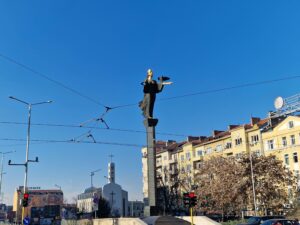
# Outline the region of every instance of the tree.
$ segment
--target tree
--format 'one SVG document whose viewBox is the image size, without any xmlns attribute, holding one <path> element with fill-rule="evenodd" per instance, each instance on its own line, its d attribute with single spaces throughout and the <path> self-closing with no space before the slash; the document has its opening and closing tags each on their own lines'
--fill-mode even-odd
<svg viewBox="0 0 300 225">
<path fill-rule="evenodd" d="M 97 217 L 100 218 L 106 218 L 110 216 L 111 210 L 110 205 L 109 207 L 109 202 L 105 199 L 102 197 L 100 197 L 98 202 L 98 206 Z"/>
<path fill-rule="evenodd" d="M 240 203 L 242 199 L 239 195 L 239 191 L 238 176 L 236 176 L 237 171 L 241 169 L 239 164 L 233 159 L 229 158 L 218 157 L 214 157 L 204 162 L 200 168 L 195 177 L 195 182 L 198 187 L 196 190 L 196 193 L 198 197 L 198 207 L 205 211 L 220 211 L 223 215 L 238 210 L 240 207 Z"/>
<path fill-rule="evenodd" d="M 253 172 L 255 191 L 257 204 L 260 210 L 267 212 L 268 208 L 275 212 L 279 212 L 279 210 L 283 208 L 283 205 L 287 203 L 294 198 L 296 191 L 296 181 L 294 176 L 288 169 L 284 167 L 282 162 L 272 155 L 268 156 L 258 156 L 252 153 L 251 157 L 252 157 Z M 240 181 L 240 195 L 244 196 L 244 198 L 248 197 L 253 206 L 253 192 L 251 189 L 252 185 L 251 176 L 251 170 L 250 159 L 249 155 L 244 154 L 239 162 L 242 166 L 242 170 L 240 170 L 238 175 L 242 178 Z"/>
<path fill-rule="evenodd" d="M 169 214 L 173 215 L 174 214 L 185 210 L 182 203 L 182 190 L 188 191 L 186 189 L 185 181 L 186 183 L 188 180 L 186 175 L 182 176 L 183 175 L 179 174 L 180 170 L 179 170 L 176 165 L 172 170 L 167 170 L 166 168 L 161 171 L 157 171 L 157 205 L 161 215 L 165 214 Z"/>
<path fill-rule="evenodd" d="M 223 215 L 233 212 L 239 213 L 244 208 L 248 207 L 253 208 L 254 203 L 253 198 L 250 158 L 248 154 L 244 154 L 241 158 L 237 160 L 233 158 L 214 157 L 203 162 L 202 166 L 196 174 L 195 178 L 195 182 L 198 186 L 196 193 L 199 197 L 199 207 L 203 210 L 207 211 L 212 210 L 222 212 Z M 281 161 L 275 158 L 275 156 L 260 156 L 252 155 L 252 159 L 254 182 L 257 203 L 262 210 L 272 209 L 272 211 L 276 212 L 284 206 L 282 205 L 288 202 L 288 188 L 293 194 L 295 191 L 295 180 L 292 174 L 284 168 Z"/>
</svg>

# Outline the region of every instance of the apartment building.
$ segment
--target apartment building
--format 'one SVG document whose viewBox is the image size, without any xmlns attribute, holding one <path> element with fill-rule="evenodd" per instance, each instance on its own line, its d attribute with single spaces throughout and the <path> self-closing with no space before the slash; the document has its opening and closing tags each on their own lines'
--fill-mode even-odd
<svg viewBox="0 0 300 225">
<path fill-rule="evenodd" d="M 264 151 L 266 155 L 270 155 L 270 154 L 274 155 L 283 162 L 284 166 L 292 171 L 297 178 L 298 187 L 300 183 L 299 164 L 299 159 L 298 159 L 300 152 L 300 116 L 288 116 L 282 120 L 276 121 L 274 126 L 274 121 L 266 131 L 262 133 L 263 145 L 265 150 Z"/>
<path fill-rule="evenodd" d="M 251 117 L 249 123 L 241 125 L 229 125 L 226 131 L 214 130 L 211 136 L 188 137 L 187 140 L 179 143 L 172 141 L 157 141 L 156 154 L 157 159 L 156 164 L 157 171 L 158 185 L 172 186 L 176 181 L 180 181 L 183 188 L 181 191 L 189 191 L 194 183 L 194 175 L 200 167 L 203 161 L 215 156 L 240 158 L 243 153 L 249 154 L 266 155 L 273 154 L 279 159 L 283 161 L 284 165 L 292 171 L 297 177 L 300 186 L 300 170 L 298 160 L 300 148 L 300 116 L 287 116 L 274 119 L 267 118 L 263 119 L 255 117 Z M 143 148 L 143 177 L 144 185 L 143 191 L 145 197 L 147 192 L 147 148 Z"/>
</svg>

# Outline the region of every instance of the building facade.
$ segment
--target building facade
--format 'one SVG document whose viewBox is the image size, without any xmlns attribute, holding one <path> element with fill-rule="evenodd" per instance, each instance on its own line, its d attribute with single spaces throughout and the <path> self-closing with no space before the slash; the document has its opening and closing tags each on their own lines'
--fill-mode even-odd
<svg viewBox="0 0 300 225">
<path fill-rule="evenodd" d="M 102 196 L 102 188 L 90 187 L 84 191 L 84 193 L 78 195 L 77 200 L 77 204 L 78 212 L 84 214 L 90 214 L 94 212 L 94 211 L 98 209 L 98 203 L 96 199 L 100 199 L 98 198 Z"/>
<path fill-rule="evenodd" d="M 32 190 L 28 190 L 29 197 L 28 206 L 25 208 L 24 215 L 30 217 L 33 224 L 43 224 L 43 220 L 51 220 L 51 222 L 57 221 L 61 221 L 61 211 L 63 203 L 63 192 L 60 190 Z M 17 188 L 14 194 L 13 205 L 13 210 L 17 220 L 19 223 L 22 219 L 22 209 L 23 187 L 21 186 Z"/>
<path fill-rule="evenodd" d="M 128 217 L 143 217 L 144 215 L 144 203 L 141 201 L 129 201 L 128 204 Z"/>
<path fill-rule="evenodd" d="M 180 192 L 192 191 L 194 183 L 194 175 L 201 166 L 202 162 L 216 156 L 240 158 L 243 154 L 270 155 L 274 155 L 283 162 L 284 166 L 290 170 L 297 177 L 298 187 L 300 184 L 300 169 L 299 165 L 300 143 L 300 116 L 287 115 L 282 117 L 261 119 L 256 117 L 251 117 L 249 123 L 240 125 L 228 125 L 227 129 L 223 131 L 218 130 L 214 130 L 211 136 L 188 137 L 187 140 L 179 143 L 172 142 L 170 145 L 169 141 L 158 141 L 156 148 L 156 156 L 157 182 L 158 186 L 163 185 L 170 188 L 177 180 L 180 184 Z M 143 187 L 144 197 L 147 198 L 147 166 L 146 162 L 147 150 L 145 146 L 142 150 L 143 157 L 142 161 L 143 167 Z"/>
</svg>

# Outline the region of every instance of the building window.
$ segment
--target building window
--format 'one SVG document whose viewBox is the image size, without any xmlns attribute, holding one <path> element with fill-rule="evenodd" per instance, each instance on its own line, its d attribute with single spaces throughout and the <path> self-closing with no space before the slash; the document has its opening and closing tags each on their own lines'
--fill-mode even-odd
<svg viewBox="0 0 300 225">
<path fill-rule="evenodd" d="M 197 153 L 197 155 L 198 157 L 203 155 L 203 154 L 202 150 L 198 150 Z"/>
<path fill-rule="evenodd" d="M 190 153 L 188 153 L 190 152 L 186 153 L 186 159 L 189 160 L 190 160 Z"/>
<path fill-rule="evenodd" d="M 294 154 L 293 152 L 293 157 L 294 163 L 298 163 L 298 156 L 296 151 Z"/>
<path fill-rule="evenodd" d="M 282 146 L 285 147 L 287 146 L 287 141 L 286 137 L 282 137 Z"/>
<path fill-rule="evenodd" d="M 187 165 L 186 170 L 188 171 L 186 172 L 191 172 L 191 165 Z"/>
<path fill-rule="evenodd" d="M 274 148 L 274 141 L 273 140 L 269 140 L 267 141 L 268 147 L 269 150 L 273 150 Z"/>
<path fill-rule="evenodd" d="M 181 155 L 181 161 L 184 161 L 184 155 Z"/>
<path fill-rule="evenodd" d="M 206 149 L 206 154 L 211 154 L 212 152 L 212 148 L 211 147 Z"/>
<path fill-rule="evenodd" d="M 262 156 L 261 155 L 260 150 L 257 150 L 252 153 L 254 154 L 258 157 Z"/>
<path fill-rule="evenodd" d="M 255 136 L 251 136 L 251 143 L 257 143 L 259 140 L 259 136 L 257 135 L 253 135 Z"/>
<path fill-rule="evenodd" d="M 297 181 L 298 183 L 300 179 L 300 177 L 299 170 L 295 170 L 295 174 Z"/>
<path fill-rule="evenodd" d="M 232 143 L 231 142 L 227 142 L 225 146 L 225 149 L 229 149 L 232 148 Z"/>
<path fill-rule="evenodd" d="M 222 150 L 222 145 L 217 145 L 216 147 L 216 151 L 219 152 L 223 151 Z"/>
<path fill-rule="evenodd" d="M 291 128 L 295 127 L 294 126 L 294 125 L 293 121 L 289 121 L 288 123 L 288 127 Z"/>
<path fill-rule="evenodd" d="M 241 145 L 242 143 L 242 138 L 237 138 L 239 139 L 235 139 L 235 145 Z"/>
<path fill-rule="evenodd" d="M 167 156 L 164 156 L 163 159 L 165 162 L 167 160 Z"/>
<path fill-rule="evenodd" d="M 290 135 L 291 145 L 295 145 L 295 135 L 291 135 L 291 137 Z"/>
<path fill-rule="evenodd" d="M 289 163 L 289 155 L 287 154 L 284 155 L 284 159 L 285 165 L 287 165 L 288 167 Z"/>
</svg>

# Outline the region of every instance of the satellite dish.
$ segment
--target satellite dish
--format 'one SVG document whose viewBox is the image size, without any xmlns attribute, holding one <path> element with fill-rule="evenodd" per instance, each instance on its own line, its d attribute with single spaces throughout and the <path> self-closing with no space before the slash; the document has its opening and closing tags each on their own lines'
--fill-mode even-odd
<svg viewBox="0 0 300 225">
<path fill-rule="evenodd" d="M 279 96 L 279 97 L 276 98 L 274 102 L 274 105 L 277 110 L 281 109 L 284 105 L 284 99 L 283 98 Z"/>
</svg>

